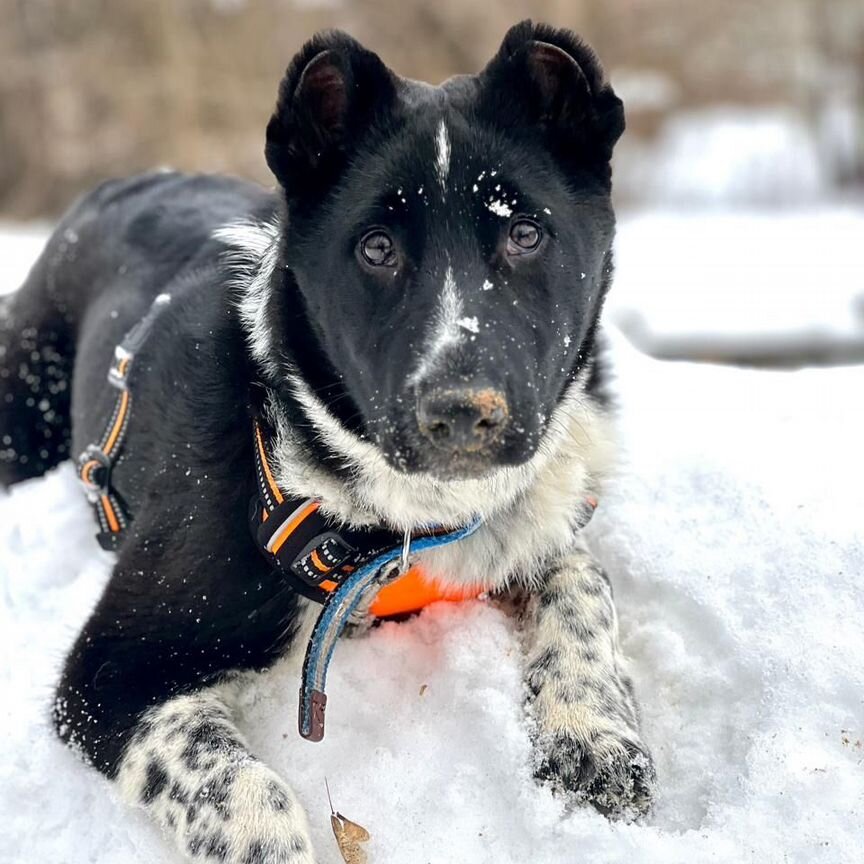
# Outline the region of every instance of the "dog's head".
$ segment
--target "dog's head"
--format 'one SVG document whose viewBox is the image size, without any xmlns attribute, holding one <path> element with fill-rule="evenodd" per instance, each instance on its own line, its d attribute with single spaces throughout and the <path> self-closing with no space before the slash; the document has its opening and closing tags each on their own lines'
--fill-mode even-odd
<svg viewBox="0 0 864 864">
<path fill-rule="evenodd" d="M 289 360 L 304 381 L 348 430 L 378 447 L 392 467 L 404 472 L 426 472 L 443 479 L 478 477 L 497 467 L 522 464 L 535 453 L 558 403 L 589 373 L 595 328 L 607 284 L 614 222 L 610 201 L 610 157 L 624 126 L 623 110 L 592 51 L 571 33 L 525 22 L 510 30 L 496 56 L 479 75 L 454 78 L 437 87 L 399 78 L 375 55 L 344 34 L 332 31 L 313 38 L 294 59 L 281 85 L 277 106 L 267 129 L 266 158 L 284 192 L 287 216 L 280 230 L 276 290 L 267 299 L 268 349 Z"/>
</svg>

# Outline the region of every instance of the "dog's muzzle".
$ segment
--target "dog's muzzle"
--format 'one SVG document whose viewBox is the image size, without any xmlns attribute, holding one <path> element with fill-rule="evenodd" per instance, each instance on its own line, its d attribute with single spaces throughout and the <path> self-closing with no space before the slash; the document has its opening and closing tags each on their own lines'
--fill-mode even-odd
<svg viewBox="0 0 864 864">
<path fill-rule="evenodd" d="M 417 405 L 417 419 L 420 432 L 438 450 L 453 456 L 485 453 L 497 442 L 509 422 L 510 416 L 507 400 L 503 393 L 490 387 L 482 388 L 463 387 L 459 388 L 436 388 L 420 396 Z"/>
</svg>

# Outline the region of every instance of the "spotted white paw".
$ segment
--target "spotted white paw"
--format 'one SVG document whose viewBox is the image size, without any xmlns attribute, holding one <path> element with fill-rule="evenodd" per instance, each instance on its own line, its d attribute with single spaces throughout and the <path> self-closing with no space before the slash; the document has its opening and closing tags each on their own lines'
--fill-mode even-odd
<svg viewBox="0 0 864 864">
<path fill-rule="evenodd" d="M 572 795 L 574 800 L 589 803 L 611 818 L 631 821 L 649 813 L 652 805 L 656 777 L 653 761 L 647 749 L 635 737 L 625 737 L 607 733 L 585 736 L 572 733 L 559 733 L 541 738 L 538 742 L 538 762 L 534 774 L 539 780 L 549 782 L 554 789 Z"/>
</svg>

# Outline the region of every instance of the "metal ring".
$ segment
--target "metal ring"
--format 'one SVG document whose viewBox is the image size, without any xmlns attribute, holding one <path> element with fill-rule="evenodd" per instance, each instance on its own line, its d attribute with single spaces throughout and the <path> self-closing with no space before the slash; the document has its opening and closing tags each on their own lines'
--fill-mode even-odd
<svg viewBox="0 0 864 864">
<path fill-rule="evenodd" d="M 409 561 L 412 536 L 410 529 L 406 529 L 404 533 L 400 561 L 400 570 L 402 575 L 408 571 L 410 563 Z"/>
<path fill-rule="evenodd" d="M 92 502 L 98 499 L 101 495 L 106 494 L 110 486 L 110 479 L 112 464 L 108 456 L 96 445 L 90 444 L 78 458 L 78 474 L 88 499 Z M 93 470 L 89 471 L 84 476 L 84 468 L 91 462 L 95 463 L 101 470 L 100 482 L 96 482 L 93 476 Z"/>
</svg>

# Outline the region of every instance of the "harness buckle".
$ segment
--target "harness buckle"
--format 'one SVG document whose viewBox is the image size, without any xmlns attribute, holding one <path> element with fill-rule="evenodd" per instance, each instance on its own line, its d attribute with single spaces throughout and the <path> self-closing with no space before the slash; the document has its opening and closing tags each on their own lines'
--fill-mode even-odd
<svg viewBox="0 0 864 864">
<path fill-rule="evenodd" d="M 114 354 L 109 370 L 107 378 L 109 383 L 118 390 L 123 391 L 128 390 L 128 374 L 130 365 L 134 355 L 121 345 L 117 345 Z"/>
<path fill-rule="evenodd" d="M 77 462 L 80 480 L 84 489 L 88 501 L 95 503 L 103 496 L 109 493 L 111 469 L 112 465 L 108 456 L 95 444 L 90 444 L 79 457 Z"/>
<path fill-rule="evenodd" d="M 351 560 L 357 550 L 349 544 L 337 532 L 327 532 L 313 538 L 290 565 L 289 569 L 297 576 L 313 588 L 317 588 L 325 580 L 340 582 L 345 576 L 340 570 L 342 565 Z"/>
</svg>

